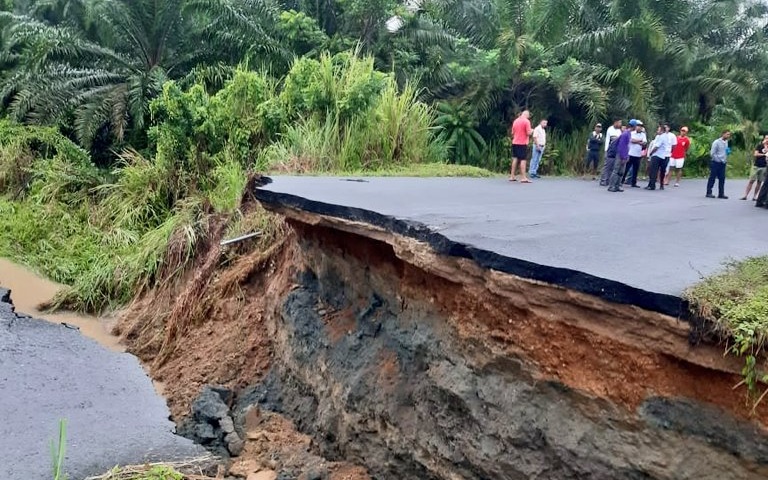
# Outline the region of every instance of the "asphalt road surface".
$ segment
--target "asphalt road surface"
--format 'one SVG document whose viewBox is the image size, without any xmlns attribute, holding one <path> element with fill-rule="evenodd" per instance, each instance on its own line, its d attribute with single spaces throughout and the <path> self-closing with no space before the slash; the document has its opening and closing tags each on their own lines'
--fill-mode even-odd
<svg viewBox="0 0 768 480">
<path fill-rule="evenodd" d="M 133 355 L 111 352 L 72 329 L 40 320 L 18 317 L 13 313 L 11 305 L 0 300 L 0 477 L 4 480 L 50 480 L 52 476 L 50 442 L 57 437 L 59 419 L 67 419 L 67 435 L 65 468 L 70 480 L 78 480 L 90 475 L 102 474 L 116 465 L 136 464 L 151 460 L 173 460 L 199 456 L 206 452 L 188 440 L 173 434 L 174 427 L 163 399 L 156 394 L 152 384 Z M 7 292 L 0 287 L 0 299 Z"/>
<path fill-rule="evenodd" d="M 627 188 L 625 193 L 610 193 L 593 181 L 577 179 L 541 179 L 532 184 L 509 183 L 505 178 L 480 179 L 460 178 L 379 178 L 289 177 L 277 176 L 262 189 L 294 195 L 314 201 L 369 210 L 401 219 L 419 222 L 452 240 L 510 257 L 548 266 L 571 269 L 639 288 L 649 292 L 678 296 L 703 276 L 718 271 L 726 261 L 768 253 L 768 211 L 755 208 L 753 202 L 739 200 L 747 183 L 743 180 L 727 180 L 726 187 L 727 200 L 705 198 L 705 180 L 683 180 L 679 188 L 668 187 L 664 192 Z"/>
</svg>

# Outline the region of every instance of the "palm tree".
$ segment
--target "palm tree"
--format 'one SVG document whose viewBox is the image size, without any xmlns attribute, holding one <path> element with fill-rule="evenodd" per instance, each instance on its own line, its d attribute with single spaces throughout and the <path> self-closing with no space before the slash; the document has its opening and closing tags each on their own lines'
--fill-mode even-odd
<svg viewBox="0 0 768 480">
<path fill-rule="evenodd" d="M 282 52 L 272 35 L 278 8 L 258 0 L 43 0 L 32 3 L 27 15 L 0 13 L 0 20 L 10 23 L 6 32 L 11 43 L 10 50 L 21 52 L 17 67 L 4 77 L 0 91 L 3 100 L 10 103 L 10 112 L 19 120 L 41 123 L 72 122 L 77 139 L 88 148 L 98 134 L 106 130 L 119 143 L 131 135 L 141 135 L 149 110 L 149 102 L 159 94 L 166 80 L 185 76 L 198 64 L 212 65 L 219 61 L 235 63 L 248 54 L 265 58 L 269 55 L 280 57 Z"/>
</svg>

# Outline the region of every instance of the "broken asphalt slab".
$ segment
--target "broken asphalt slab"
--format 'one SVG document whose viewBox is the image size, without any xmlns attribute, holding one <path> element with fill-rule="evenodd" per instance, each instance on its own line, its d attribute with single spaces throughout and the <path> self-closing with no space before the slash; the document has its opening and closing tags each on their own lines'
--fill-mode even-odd
<svg viewBox="0 0 768 480">
<path fill-rule="evenodd" d="M 7 480 L 51 480 L 52 474 L 51 441 L 57 438 L 59 419 L 66 419 L 67 428 L 65 470 L 70 480 L 103 473 L 117 465 L 137 464 L 158 460 L 169 461 L 198 457 L 206 453 L 202 448 L 173 433 L 175 426 L 169 419 L 169 412 L 164 400 L 155 391 L 150 379 L 143 370 L 137 358 L 129 354 L 112 352 L 82 335 L 76 330 L 14 313 L 8 292 L 0 287 L 0 419 L 0 478 Z"/>
<path fill-rule="evenodd" d="M 663 192 L 629 188 L 623 193 L 609 193 L 595 182 L 576 179 L 544 179 L 529 185 L 509 182 L 503 178 L 365 178 L 364 183 L 337 177 L 294 177 L 274 176 L 272 182 L 257 189 L 255 195 L 262 203 L 373 224 L 428 243 L 439 253 L 472 259 L 484 267 L 592 294 L 605 299 L 675 316 L 686 313 L 681 297 L 684 290 L 701 279 L 720 270 L 727 261 L 768 254 L 768 215 L 752 203 L 735 199 L 743 190 L 746 182 L 729 180 L 726 187 L 733 197 L 729 200 L 704 198 L 705 180 L 684 180 L 679 188 L 669 187 Z"/>
</svg>

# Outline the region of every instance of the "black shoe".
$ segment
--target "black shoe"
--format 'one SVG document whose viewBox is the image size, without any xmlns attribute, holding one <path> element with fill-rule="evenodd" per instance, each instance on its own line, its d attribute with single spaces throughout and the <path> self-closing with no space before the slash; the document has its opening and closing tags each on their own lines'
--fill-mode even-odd
<svg viewBox="0 0 768 480">
<path fill-rule="evenodd" d="M 621 191 L 617 188 L 615 187 L 611 187 L 607 189 L 607 191 L 612 192 L 617 192 Z"/>
<path fill-rule="evenodd" d="M 664 190 L 664 186 L 662 184 L 659 188 L 659 190 Z"/>
<path fill-rule="evenodd" d="M 713 194 L 709 193 L 706 196 L 706 198 L 716 198 Z"/>
<path fill-rule="evenodd" d="M 648 190 L 655 190 L 655 187 L 651 187 L 650 185 L 648 186 L 647 186 L 643 189 Z"/>
<path fill-rule="evenodd" d="M 632 188 L 641 188 L 640 186 L 635 184 L 636 185 L 631 185 Z"/>
<path fill-rule="evenodd" d="M 727 199 L 730 197 L 723 195 L 721 196 L 716 197 L 719 199 Z"/>
</svg>

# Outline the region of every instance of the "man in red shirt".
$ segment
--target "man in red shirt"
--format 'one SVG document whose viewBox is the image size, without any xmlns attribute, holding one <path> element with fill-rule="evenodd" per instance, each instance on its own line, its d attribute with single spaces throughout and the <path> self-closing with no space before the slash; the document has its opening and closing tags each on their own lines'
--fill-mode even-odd
<svg viewBox="0 0 768 480">
<path fill-rule="evenodd" d="M 676 175 L 676 180 L 675 187 L 679 187 L 679 183 L 681 180 L 685 157 L 690 146 L 690 140 L 688 137 L 688 127 L 683 126 L 680 130 L 680 134 L 677 138 L 677 144 L 673 147 L 669 164 L 669 169 L 663 184 L 669 185 L 674 169 Z"/>
<path fill-rule="evenodd" d="M 529 139 L 533 132 L 530 121 L 531 112 L 524 110 L 513 123 L 511 127 L 510 132 L 512 139 L 512 159 L 511 172 L 509 180 L 513 182 L 516 181 L 516 172 L 518 163 L 520 164 L 521 178 L 521 183 L 531 183 L 527 176 L 526 169 Z"/>
</svg>

